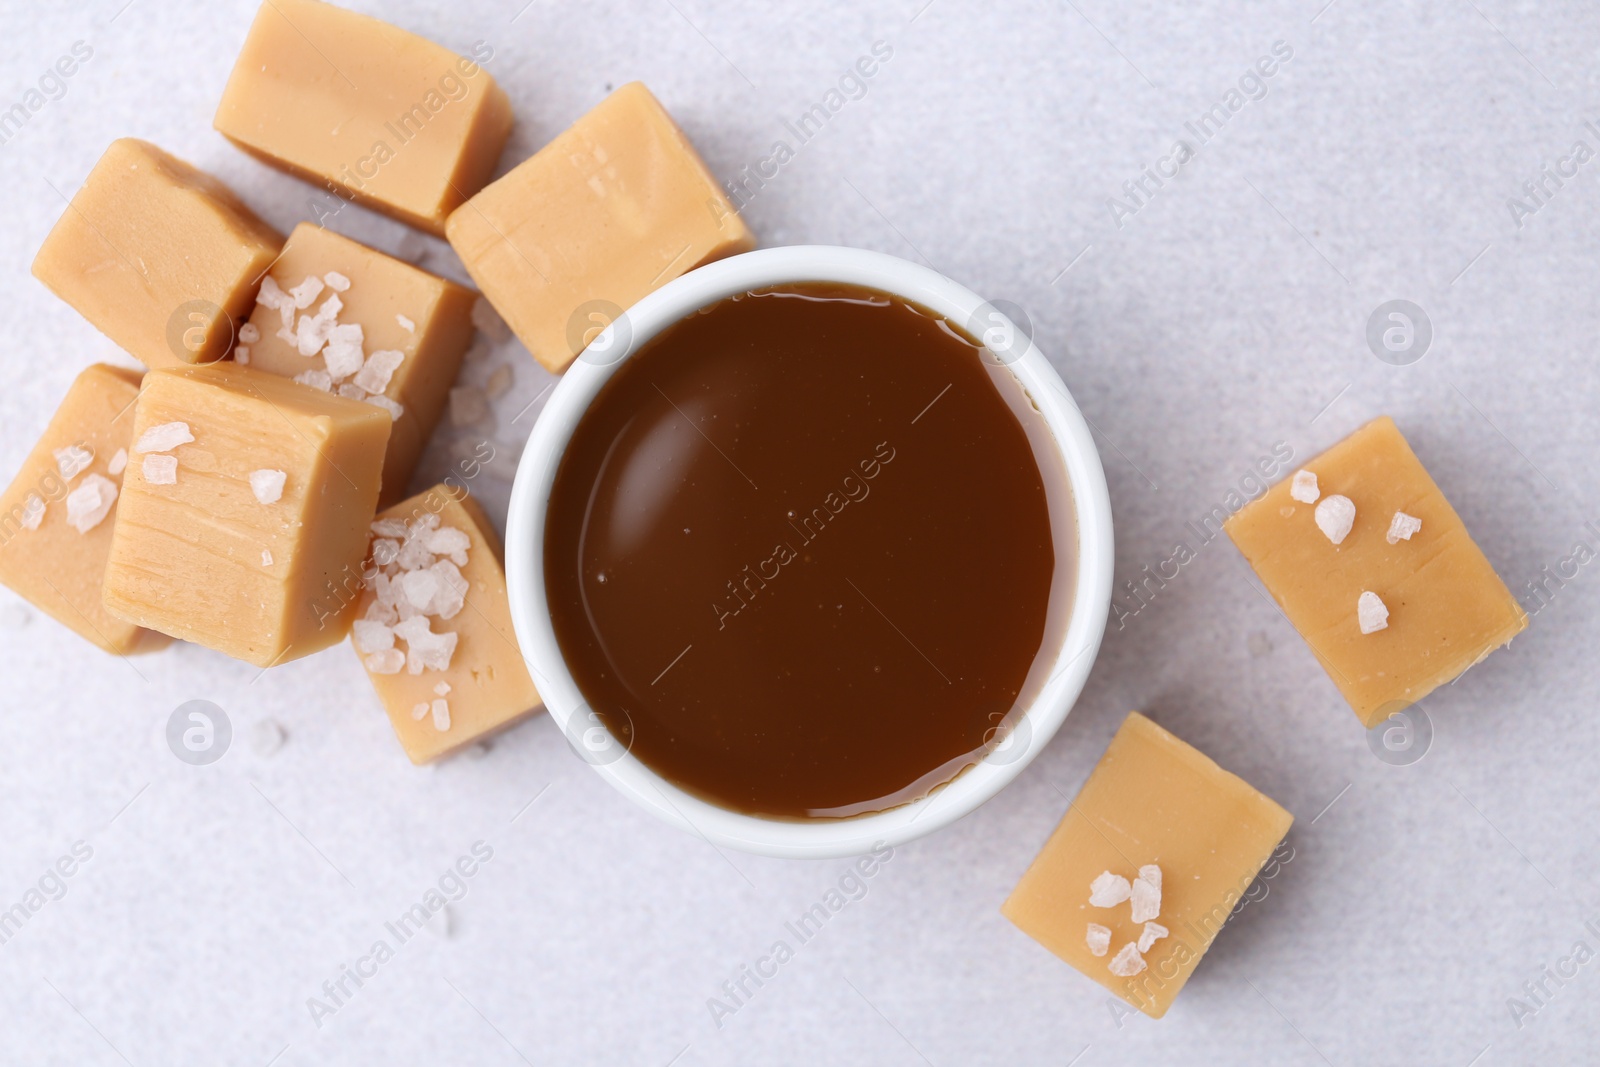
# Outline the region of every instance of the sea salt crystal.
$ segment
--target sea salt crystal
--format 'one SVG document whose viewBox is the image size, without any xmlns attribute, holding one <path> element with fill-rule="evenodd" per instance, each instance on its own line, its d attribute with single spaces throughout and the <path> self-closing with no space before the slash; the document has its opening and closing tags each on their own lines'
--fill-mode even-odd
<svg viewBox="0 0 1600 1067">
<path fill-rule="evenodd" d="M 81 534 L 85 533 L 99 525 L 109 512 L 118 495 L 117 485 L 105 476 L 91 473 L 85 477 L 78 487 L 66 496 L 67 522 Z"/>
<path fill-rule="evenodd" d="M 471 321 L 475 327 L 496 341 L 506 341 L 510 336 L 510 328 L 486 299 L 480 297 L 475 303 L 471 312 Z"/>
<path fill-rule="evenodd" d="M 371 545 L 371 556 L 374 563 L 379 567 L 385 567 L 396 561 L 400 548 L 400 543 L 396 540 L 389 538 L 374 538 Z"/>
<path fill-rule="evenodd" d="M 1092 906 L 1104 908 L 1113 907 L 1129 899 L 1132 887 L 1126 878 L 1106 870 L 1091 882 L 1089 902 Z"/>
<path fill-rule="evenodd" d="M 1363 591 L 1358 598 L 1357 611 L 1359 627 L 1362 634 L 1370 634 L 1387 628 L 1389 611 L 1383 601 L 1375 592 Z"/>
<path fill-rule="evenodd" d="M 241 326 L 238 334 L 238 338 L 241 343 L 246 345 L 258 343 L 261 337 L 259 328 L 252 323 L 247 322 Z"/>
<path fill-rule="evenodd" d="M 1347 497 L 1335 494 L 1324 498 L 1317 505 L 1314 515 L 1316 524 L 1334 545 L 1340 544 L 1347 536 L 1351 530 L 1356 513 L 1355 504 Z"/>
<path fill-rule="evenodd" d="M 357 343 L 329 340 L 323 350 L 324 365 L 331 378 L 336 381 L 355 374 L 362 369 L 365 361 L 361 345 Z"/>
<path fill-rule="evenodd" d="M 324 318 L 319 315 L 301 315 L 296 327 L 294 341 L 300 355 L 307 357 L 315 356 L 326 343 L 328 332 L 333 324 L 331 318 Z M 330 296 L 330 301 L 338 298 Z"/>
<path fill-rule="evenodd" d="M 432 566 L 435 557 L 426 547 L 421 538 L 409 535 L 407 540 L 403 543 L 395 560 L 401 569 L 408 571 L 424 570 Z"/>
<path fill-rule="evenodd" d="M 439 576 L 430 569 L 410 571 L 402 575 L 400 580 L 406 599 L 419 609 L 427 612 L 440 588 L 441 582 Z"/>
<path fill-rule="evenodd" d="M 298 383 L 310 386 L 324 392 L 332 392 L 332 380 L 327 371 L 319 369 L 311 369 L 295 375 L 293 380 Z"/>
<path fill-rule="evenodd" d="M 1162 887 L 1162 874 L 1159 866 L 1152 864 L 1139 867 L 1138 877 L 1158 889 Z"/>
<path fill-rule="evenodd" d="M 452 387 L 449 392 L 449 410 L 451 425 L 458 427 L 468 426 L 481 422 L 490 411 L 487 399 L 482 391 L 472 386 Z"/>
<path fill-rule="evenodd" d="M 440 698 L 432 700 L 432 711 L 433 723 L 436 729 L 441 732 L 449 731 L 451 724 L 449 706 L 447 700 Z"/>
<path fill-rule="evenodd" d="M 1303 469 L 1296 472 L 1291 483 L 1290 492 L 1292 499 L 1305 503 L 1314 503 L 1318 500 L 1320 493 L 1317 477 L 1315 473 Z"/>
<path fill-rule="evenodd" d="M 298 285 L 288 291 L 297 309 L 306 309 L 324 289 L 324 282 L 316 276 L 308 276 Z"/>
<path fill-rule="evenodd" d="M 36 530 L 40 526 L 46 511 L 46 505 L 42 498 L 35 493 L 29 493 L 23 505 L 23 514 L 20 520 L 21 527 L 28 530 Z"/>
<path fill-rule="evenodd" d="M 444 527 L 427 533 L 423 540 L 426 548 L 437 555 L 450 557 L 459 566 L 465 566 L 465 554 L 471 546 L 470 536 L 463 531 L 451 527 Z M 459 552 L 463 558 L 454 559 Z"/>
<path fill-rule="evenodd" d="M 404 360 L 404 353 L 397 350 L 378 350 L 367 356 L 365 363 L 353 379 L 355 384 L 373 394 L 383 394 L 389 386 L 394 372 Z"/>
<path fill-rule="evenodd" d="M 261 556 L 261 566 L 271 566 L 273 562 L 273 556 L 269 550 L 263 550 Z"/>
<path fill-rule="evenodd" d="M 1144 926 L 1137 945 L 1139 953 L 1147 953 L 1156 941 L 1167 936 L 1170 932 L 1165 926 L 1154 922 L 1146 922 Z"/>
<path fill-rule="evenodd" d="M 285 471 L 271 469 L 258 469 L 249 473 L 248 478 L 253 494 L 260 504 L 269 505 L 277 502 L 281 499 L 287 476 Z"/>
<path fill-rule="evenodd" d="M 167 485 L 176 484 L 176 475 L 178 464 L 177 457 L 165 455 L 146 455 L 142 463 L 142 470 L 145 482 L 150 485 Z"/>
<path fill-rule="evenodd" d="M 375 395 L 366 397 L 365 402 L 384 409 L 390 416 L 392 420 L 397 420 L 403 412 L 403 406 L 385 396 L 379 395 Z"/>
<path fill-rule="evenodd" d="M 1105 956 L 1108 952 L 1111 936 L 1111 930 L 1107 927 L 1099 924 L 1087 923 L 1086 944 L 1091 954 L 1097 957 Z"/>
<path fill-rule="evenodd" d="M 1161 888 L 1157 885 L 1153 885 L 1141 876 L 1133 881 L 1130 892 L 1131 919 L 1135 922 L 1144 922 L 1158 917 L 1160 913 L 1161 897 Z"/>
<path fill-rule="evenodd" d="M 245 366 L 249 365 L 250 361 L 250 348 L 245 345 L 238 345 L 234 351 L 234 360 L 238 365 Z"/>
<path fill-rule="evenodd" d="M 132 450 L 140 453 L 167 452 L 178 446 L 195 440 L 187 423 L 179 420 L 150 427 L 139 437 Z"/>
<path fill-rule="evenodd" d="M 447 696 L 451 691 L 451 687 L 448 682 L 441 681 L 433 688 L 433 692 L 439 696 Z"/>
<path fill-rule="evenodd" d="M 1125 945 L 1109 963 L 1109 969 L 1112 974 L 1121 977 L 1132 977 L 1143 971 L 1146 967 L 1146 962 L 1134 943 L 1130 942 Z"/>
<path fill-rule="evenodd" d="M 365 391 L 352 383 L 346 382 L 338 384 L 337 391 L 338 396 L 359 401 L 363 401 L 367 399 L 368 395 Z"/>
<path fill-rule="evenodd" d="M 404 539 L 408 534 L 408 529 L 406 524 L 403 520 L 391 517 L 375 519 L 370 526 L 372 533 L 382 537 L 396 539 Z"/>
<path fill-rule="evenodd" d="M 292 310 L 294 300 L 286 294 L 270 274 L 263 278 L 262 283 L 258 292 L 257 303 L 270 308 L 281 308 L 286 302 Z"/>
<path fill-rule="evenodd" d="M 398 649 L 392 648 L 366 656 L 364 663 L 370 673 L 390 675 L 399 673 L 406 661 L 405 654 Z"/>
<path fill-rule="evenodd" d="M 419 721 L 428 715 L 431 706 L 426 702 L 415 704 L 412 710 L 412 718 Z"/>
<path fill-rule="evenodd" d="M 431 602 L 424 610 L 443 620 L 449 620 L 459 613 L 464 605 L 464 597 L 471 587 L 452 560 L 439 560 L 433 564 L 428 572 L 417 572 L 432 574 L 438 582 L 437 589 Z"/>
<path fill-rule="evenodd" d="M 125 470 L 128 460 L 128 454 L 126 449 L 118 449 L 113 455 L 108 464 L 108 470 L 110 474 L 114 476 L 119 475 Z"/>
<path fill-rule="evenodd" d="M 402 314 L 396 314 L 395 318 L 399 326 L 408 332 L 415 333 L 415 321 Z"/>
<path fill-rule="evenodd" d="M 69 482 L 92 464 L 94 457 L 93 452 L 79 445 L 70 445 L 64 448 L 55 449 L 53 453 L 62 479 Z"/>
<path fill-rule="evenodd" d="M 428 617 L 419 615 L 399 622 L 394 628 L 395 635 L 407 642 L 407 668 L 409 673 L 416 675 L 427 669 L 443 671 L 448 669 L 459 637 L 455 632 L 431 633 Z"/>
<path fill-rule="evenodd" d="M 336 323 L 328 330 L 328 344 L 345 343 L 359 345 L 365 343 L 363 327 L 358 323 Z"/>
<path fill-rule="evenodd" d="M 1389 544 L 1395 544 L 1402 540 L 1408 540 L 1422 528 L 1421 520 L 1398 510 L 1394 515 L 1386 535 L 1386 539 Z"/>
<path fill-rule="evenodd" d="M 358 618 L 351 626 L 355 645 L 361 652 L 374 653 L 393 648 L 395 640 L 394 632 L 391 626 Z"/>
<path fill-rule="evenodd" d="M 350 288 L 351 282 L 348 277 L 339 272 L 331 271 L 323 274 L 323 279 L 329 288 L 337 292 L 344 292 Z"/>
</svg>

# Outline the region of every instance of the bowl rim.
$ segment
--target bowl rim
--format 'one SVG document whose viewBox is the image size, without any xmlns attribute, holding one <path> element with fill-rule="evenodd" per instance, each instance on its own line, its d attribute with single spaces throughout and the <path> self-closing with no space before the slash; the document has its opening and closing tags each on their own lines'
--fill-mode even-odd
<svg viewBox="0 0 1600 1067">
<path fill-rule="evenodd" d="M 549 714 L 577 753 L 618 790 L 661 820 L 718 845 L 778 858 L 830 858 L 862 854 L 875 847 L 901 845 L 948 825 L 995 796 L 1042 750 L 1064 721 L 1085 685 L 1107 624 L 1113 578 L 1114 542 L 1108 486 L 1089 425 L 1050 362 L 1026 332 L 1012 329 L 1010 347 L 985 346 L 1015 373 L 1055 439 L 1066 473 L 1077 524 L 1077 574 L 1066 630 L 1047 680 L 1012 729 L 980 760 L 931 794 L 886 811 L 843 819 L 785 820 L 739 813 L 713 804 L 672 785 L 613 740 L 589 709 L 559 650 L 550 616 L 543 573 L 545 519 L 553 479 L 573 431 L 601 388 L 624 362 L 664 328 L 725 297 L 766 286 L 810 282 L 858 285 L 901 297 L 958 323 L 987 322 L 1011 327 L 1004 314 L 974 292 L 929 268 L 887 254 L 838 246 L 802 245 L 761 249 L 702 265 L 654 291 L 626 310 L 593 300 L 573 314 L 581 326 L 594 311 L 610 321 L 558 381 L 527 439 L 513 482 L 505 543 L 506 575 L 511 617 L 519 648 Z"/>
</svg>

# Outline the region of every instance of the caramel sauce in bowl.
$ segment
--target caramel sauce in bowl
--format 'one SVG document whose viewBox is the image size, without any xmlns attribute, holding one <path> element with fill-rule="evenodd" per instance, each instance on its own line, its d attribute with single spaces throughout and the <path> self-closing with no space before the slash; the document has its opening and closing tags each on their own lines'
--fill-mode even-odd
<svg viewBox="0 0 1600 1067">
<path fill-rule="evenodd" d="M 718 844 L 776 857 L 849 856 L 923 836 L 970 812 L 1009 783 L 1052 737 L 1082 690 L 1105 629 L 1112 583 L 1113 541 L 1107 486 L 1087 423 L 1043 353 L 992 305 L 938 273 L 887 255 L 846 248 L 804 246 L 761 250 L 699 267 L 623 311 L 597 301 L 574 312 L 574 331 L 599 330 L 553 392 L 526 445 L 513 488 L 506 538 L 507 580 L 518 643 L 551 716 L 578 753 L 619 790 L 663 820 Z"/>
</svg>

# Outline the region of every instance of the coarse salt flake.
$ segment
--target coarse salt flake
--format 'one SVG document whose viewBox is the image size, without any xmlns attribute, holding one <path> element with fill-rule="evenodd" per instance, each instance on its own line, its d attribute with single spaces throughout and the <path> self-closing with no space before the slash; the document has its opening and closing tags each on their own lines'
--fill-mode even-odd
<svg viewBox="0 0 1600 1067">
<path fill-rule="evenodd" d="M 93 463 L 94 453 L 83 446 L 74 444 L 66 447 L 54 450 L 54 455 L 61 478 L 69 482 Z"/>
<path fill-rule="evenodd" d="M 442 681 L 433 687 L 433 692 L 439 696 L 446 696 L 450 693 L 452 688 L 448 682 Z"/>
<path fill-rule="evenodd" d="M 247 322 L 240 327 L 238 335 L 238 339 L 242 344 L 247 345 L 257 343 L 261 338 L 260 330 L 255 324 Z"/>
<path fill-rule="evenodd" d="M 449 731 L 451 725 L 451 721 L 448 701 L 442 698 L 432 700 L 432 711 L 433 723 L 436 729 L 441 732 Z"/>
<path fill-rule="evenodd" d="M 365 402 L 384 409 L 390 416 L 392 421 L 399 418 L 404 409 L 402 405 L 382 395 L 372 395 L 365 398 Z"/>
<path fill-rule="evenodd" d="M 269 550 L 263 550 L 261 556 L 261 565 L 265 567 L 267 566 L 271 566 L 273 562 L 273 556 Z"/>
<path fill-rule="evenodd" d="M 1314 515 L 1316 524 L 1334 545 L 1340 544 L 1348 535 L 1353 526 L 1356 510 L 1354 503 L 1347 497 L 1335 494 L 1323 499 L 1317 504 Z"/>
<path fill-rule="evenodd" d="M 367 399 L 368 395 L 365 390 L 349 382 L 339 383 L 337 390 L 337 395 L 345 398 L 359 401 L 363 401 Z"/>
<path fill-rule="evenodd" d="M 1111 936 L 1111 931 L 1108 927 L 1098 924 L 1088 923 L 1086 934 L 1086 944 L 1091 954 L 1097 957 L 1105 956 L 1108 952 Z"/>
<path fill-rule="evenodd" d="M 323 350 L 323 355 L 325 368 L 333 380 L 337 381 L 355 374 L 362 369 L 365 361 L 360 343 L 329 340 Z"/>
<path fill-rule="evenodd" d="M 1370 634 L 1387 628 L 1389 611 L 1380 597 L 1373 591 L 1363 591 L 1358 598 L 1357 611 L 1359 627 L 1362 634 Z"/>
<path fill-rule="evenodd" d="M 253 494 L 260 504 L 269 505 L 277 502 L 281 499 L 287 476 L 285 471 L 272 469 L 258 469 L 249 473 L 248 478 Z"/>
<path fill-rule="evenodd" d="M 46 511 L 46 505 L 42 498 L 36 493 L 29 493 L 23 505 L 23 512 L 20 522 L 21 527 L 28 530 L 36 530 L 40 526 Z"/>
<path fill-rule="evenodd" d="M 108 470 L 110 474 L 114 476 L 119 475 L 125 470 L 128 460 L 128 454 L 126 449 L 118 449 L 113 455 L 108 464 Z"/>
<path fill-rule="evenodd" d="M 364 662 L 366 667 L 371 673 L 388 675 L 399 673 L 406 661 L 404 653 L 397 649 L 391 648 L 367 656 Z"/>
<path fill-rule="evenodd" d="M 393 373 L 404 360 L 404 353 L 396 350 L 378 350 L 368 356 L 364 365 L 355 375 L 353 380 L 355 384 L 373 394 L 383 394 L 389 386 Z"/>
<path fill-rule="evenodd" d="M 1136 946 L 1132 941 L 1124 945 L 1110 962 L 1108 966 L 1112 974 L 1121 977 L 1132 977 L 1143 971 L 1146 967 L 1146 962 Z"/>
<path fill-rule="evenodd" d="M 146 455 L 142 462 L 142 472 L 146 483 L 150 485 L 167 485 L 176 484 L 178 461 L 175 456 L 165 455 Z"/>
<path fill-rule="evenodd" d="M 287 291 L 292 298 L 297 309 L 306 309 L 324 289 L 324 282 L 315 276 L 307 276 L 300 284 Z"/>
<path fill-rule="evenodd" d="M 1305 503 L 1314 503 L 1318 500 L 1320 493 L 1317 477 L 1315 473 L 1303 469 L 1296 472 L 1293 478 L 1290 489 L 1290 495 L 1292 499 Z"/>
<path fill-rule="evenodd" d="M 354 642 L 359 650 L 366 653 L 380 652 L 394 647 L 395 635 L 391 626 L 362 619 L 353 621 L 352 630 Z"/>
<path fill-rule="evenodd" d="M 408 317 L 402 314 L 396 314 L 395 318 L 399 326 L 406 331 L 413 333 L 415 332 L 415 322 Z"/>
<path fill-rule="evenodd" d="M 1157 885 L 1153 885 L 1141 876 L 1132 882 L 1130 892 L 1131 921 L 1141 923 L 1158 917 L 1160 913 L 1161 897 L 1161 888 Z"/>
<path fill-rule="evenodd" d="M 431 706 L 426 702 L 422 702 L 413 706 L 412 713 L 412 718 L 419 721 L 428 715 Z"/>
<path fill-rule="evenodd" d="M 1389 544 L 1395 544 L 1402 540 L 1408 540 L 1421 529 L 1422 523 L 1420 519 L 1396 510 L 1385 538 Z"/>
<path fill-rule="evenodd" d="M 324 392 L 332 392 L 332 380 L 327 371 L 320 369 L 311 369 L 297 374 L 292 378 L 295 382 L 312 387 Z"/>
<path fill-rule="evenodd" d="M 1132 887 L 1127 879 L 1106 870 L 1091 882 L 1089 902 L 1092 906 L 1104 908 L 1113 907 L 1129 899 Z"/>
<path fill-rule="evenodd" d="M 329 288 L 337 292 L 344 292 L 350 288 L 351 282 L 348 277 L 337 271 L 329 271 L 323 275 L 323 280 Z"/>
<path fill-rule="evenodd" d="M 105 476 L 91 473 L 66 498 L 67 522 L 81 534 L 86 533 L 98 525 L 108 514 L 118 495 L 117 485 Z"/>
<path fill-rule="evenodd" d="M 242 366 L 249 365 L 250 361 L 250 348 L 245 345 L 238 345 L 234 351 L 234 359 L 237 364 Z"/>
<path fill-rule="evenodd" d="M 188 424 L 181 421 L 174 421 L 150 427 L 142 434 L 134 446 L 133 451 L 140 453 L 154 453 L 167 452 L 178 446 L 195 440 Z"/>
<path fill-rule="evenodd" d="M 1139 953 L 1147 953 L 1156 941 L 1167 936 L 1170 932 L 1165 926 L 1154 922 L 1146 922 L 1141 933 L 1137 946 Z"/>
<path fill-rule="evenodd" d="M 1161 868 L 1157 865 L 1151 864 L 1139 867 L 1138 877 L 1158 889 L 1162 887 L 1162 875 Z"/>
</svg>

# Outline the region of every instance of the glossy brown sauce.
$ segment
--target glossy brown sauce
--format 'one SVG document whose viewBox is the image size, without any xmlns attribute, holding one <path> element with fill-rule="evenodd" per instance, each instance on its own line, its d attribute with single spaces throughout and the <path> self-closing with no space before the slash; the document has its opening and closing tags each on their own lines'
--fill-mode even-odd
<svg viewBox="0 0 1600 1067">
<path fill-rule="evenodd" d="M 606 383 L 576 429 L 555 478 L 548 512 L 544 563 L 554 630 L 567 664 L 592 710 L 645 764 L 683 789 L 729 809 L 775 817 L 839 817 L 880 810 L 920 797 L 974 762 L 1036 675 L 1039 653 L 1059 645 L 1059 610 L 1075 561 L 1057 559 L 1045 482 L 1036 454 L 1049 435 L 1013 377 L 946 321 L 878 292 L 833 286 L 793 286 L 727 298 L 652 339 Z"/>
</svg>

